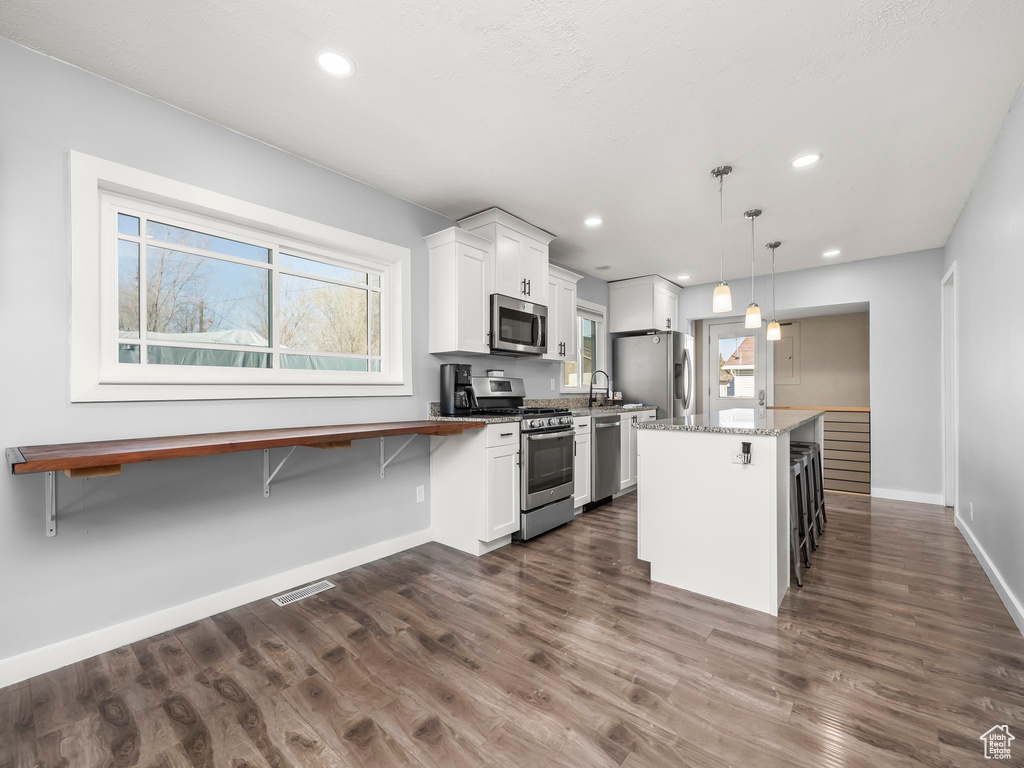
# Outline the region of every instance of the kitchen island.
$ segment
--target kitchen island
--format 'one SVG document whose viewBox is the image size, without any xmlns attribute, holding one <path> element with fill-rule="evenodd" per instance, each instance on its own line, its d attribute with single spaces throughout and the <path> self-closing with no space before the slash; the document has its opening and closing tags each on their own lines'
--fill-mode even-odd
<svg viewBox="0 0 1024 768">
<path fill-rule="evenodd" d="M 637 424 L 638 436 L 638 558 L 650 562 L 652 580 L 775 615 L 790 582 L 789 459 L 791 440 L 823 443 L 823 412 L 761 409 L 735 409 Z M 744 464 L 744 443 L 749 443 L 749 462 Z"/>
</svg>

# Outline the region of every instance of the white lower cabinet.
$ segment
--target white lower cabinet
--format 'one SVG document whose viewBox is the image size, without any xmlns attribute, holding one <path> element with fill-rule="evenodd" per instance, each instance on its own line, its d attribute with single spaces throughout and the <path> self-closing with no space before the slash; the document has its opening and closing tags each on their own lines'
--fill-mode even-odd
<svg viewBox="0 0 1024 768">
<path fill-rule="evenodd" d="M 633 426 L 638 422 L 656 420 L 656 409 L 621 414 L 620 419 L 620 492 L 632 488 L 637 482 L 637 431 Z"/>
<path fill-rule="evenodd" d="M 512 534 L 520 529 L 520 431 L 518 423 L 489 424 L 482 429 L 467 430 L 460 435 L 431 437 L 431 485 L 430 502 L 431 526 L 436 541 L 474 555 L 482 555 L 510 542 Z"/>
<path fill-rule="evenodd" d="M 481 541 L 489 542 L 518 531 L 520 526 L 520 489 L 519 444 L 486 448 L 485 490 L 486 494 L 486 512 L 483 516 L 483 526 L 480 536 Z"/>
<path fill-rule="evenodd" d="M 591 417 L 577 417 L 574 422 L 576 432 L 574 442 L 574 507 L 578 509 L 592 500 L 591 478 L 592 464 Z"/>
</svg>

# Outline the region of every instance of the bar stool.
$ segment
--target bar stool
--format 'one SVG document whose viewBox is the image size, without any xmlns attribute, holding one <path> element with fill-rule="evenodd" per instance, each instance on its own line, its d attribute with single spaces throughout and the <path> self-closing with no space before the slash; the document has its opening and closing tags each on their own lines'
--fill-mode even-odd
<svg viewBox="0 0 1024 768">
<path fill-rule="evenodd" d="M 818 497 L 817 490 L 817 479 L 811 449 L 807 447 L 791 446 L 791 460 L 801 460 L 803 464 L 803 472 L 802 477 L 804 498 L 807 509 L 808 530 L 811 547 L 816 550 L 819 545 L 820 532 L 817 523 Z"/>
<path fill-rule="evenodd" d="M 810 453 L 812 477 L 813 481 L 814 505 L 813 516 L 819 539 L 823 534 L 827 523 L 827 515 L 825 507 L 823 480 L 823 459 L 820 445 L 815 442 L 791 442 L 791 452 L 795 450 L 806 451 Z"/>
<path fill-rule="evenodd" d="M 791 548 L 798 585 L 803 586 L 799 573 L 799 561 L 801 554 L 805 567 L 811 568 L 811 532 L 812 528 L 809 479 L 810 479 L 810 463 L 808 457 L 802 454 L 791 455 L 790 468 L 790 505 L 791 527 Z"/>
</svg>

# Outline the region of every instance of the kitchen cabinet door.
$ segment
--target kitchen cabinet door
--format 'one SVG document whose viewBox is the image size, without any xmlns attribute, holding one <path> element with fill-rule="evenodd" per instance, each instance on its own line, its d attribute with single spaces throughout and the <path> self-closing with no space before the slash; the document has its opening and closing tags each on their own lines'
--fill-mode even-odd
<svg viewBox="0 0 1024 768">
<path fill-rule="evenodd" d="M 490 324 L 486 277 L 486 262 L 487 252 L 467 245 L 457 244 L 457 269 L 455 310 L 457 314 L 456 324 L 457 330 L 457 350 L 487 354 L 489 350 L 488 339 L 488 329 Z"/>
<path fill-rule="evenodd" d="M 520 486 L 519 447 L 518 443 L 505 445 L 486 449 L 486 509 L 484 529 L 481 536 L 482 541 L 488 542 L 518 531 L 520 527 Z"/>
<path fill-rule="evenodd" d="M 526 237 L 498 224 L 496 228 L 496 237 L 491 285 L 492 292 L 516 298 L 526 298 L 524 279 L 521 273 L 521 265 L 524 258 Z"/>
<path fill-rule="evenodd" d="M 556 287 L 558 296 L 553 308 L 558 316 L 558 324 L 559 340 L 562 344 L 562 359 L 575 360 L 577 341 L 576 323 L 577 287 L 574 282 L 559 280 Z"/>
<path fill-rule="evenodd" d="M 574 505 L 577 509 L 591 501 L 591 464 L 592 460 L 591 445 L 591 436 L 588 432 L 583 434 L 577 433 L 575 438 L 574 479 Z"/>
<path fill-rule="evenodd" d="M 579 276 L 554 266 L 549 272 L 547 283 L 548 335 L 548 350 L 543 359 L 559 362 L 574 361 L 576 356 L 577 322 L 576 318 L 577 300 L 576 282 Z"/>
<path fill-rule="evenodd" d="M 547 306 L 549 298 L 548 291 L 548 257 L 549 251 L 548 247 L 530 238 L 523 238 L 523 248 L 521 257 L 520 278 L 526 280 L 525 291 L 525 297 L 529 301 Z"/>
<path fill-rule="evenodd" d="M 553 276 L 548 278 L 547 293 L 549 299 L 547 306 L 548 311 L 547 320 L 548 324 L 547 351 L 542 357 L 546 360 L 561 362 L 566 358 L 562 353 L 562 345 L 564 334 L 562 326 L 562 314 L 560 310 L 561 292 L 560 288 L 563 281 Z"/>
<path fill-rule="evenodd" d="M 658 330 L 671 330 L 677 326 L 678 304 L 678 296 L 667 288 L 659 284 L 654 284 L 652 326 Z"/>
</svg>

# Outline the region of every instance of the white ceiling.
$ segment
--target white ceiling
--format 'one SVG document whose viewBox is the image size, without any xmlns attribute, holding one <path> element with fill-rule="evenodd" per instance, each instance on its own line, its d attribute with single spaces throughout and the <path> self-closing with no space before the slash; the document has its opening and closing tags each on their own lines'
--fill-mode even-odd
<svg viewBox="0 0 1024 768">
<path fill-rule="evenodd" d="M 763 242 L 780 238 L 779 270 L 821 265 L 825 248 L 841 247 L 844 259 L 860 259 L 944 245 L 1024 76 L 1024 4 L 1017 0 L 796 0 L 768 3 L 763 0 L 528 0 L 346 0 L 306 0 L 302 4 L 263 0 L 8 0 L 0 4 L 0 34 L 457 219 L 495 204 L 557 235 L 552 258 L 606 280 L 657 272 L 671 279 L 688 272 L 692 284 L 718 279 L 717 188 L 709 169 L 726 162 L 736 167 L 726 184 L 726 278 L 749 274 L 749 227 L 741 212 L 758 205 L 759 274 L 769 267 Z M 356 61 L 356 76 L 345 81 L 325 76 L 313 62 L 324 46 L 340 50 Z M 818 166 L 795 172 L 788 161 L 810 150 L 824 153 Z M 592 213 L 604 217 L 604 227 L 589 231 L 581 222 Z"/>
</svg>

